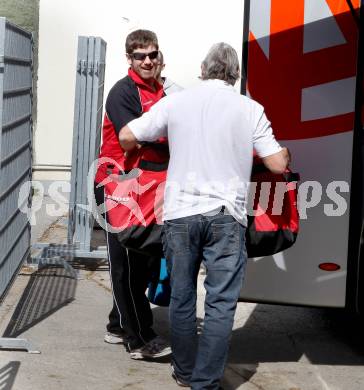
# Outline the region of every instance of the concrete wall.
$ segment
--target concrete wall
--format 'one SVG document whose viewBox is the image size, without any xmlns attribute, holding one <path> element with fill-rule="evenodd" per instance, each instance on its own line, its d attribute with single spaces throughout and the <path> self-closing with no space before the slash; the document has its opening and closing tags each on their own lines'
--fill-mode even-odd
<svg viewBox="0 0 364 390">
<path fill-rule="evenodd" d="M 77 0 L 65 0 L 57 2 L 53 0 L 40 0 L 38 107 L 38 119 L 35 142 L 35 164 L 39 167 L 45 164 L 51 164 L 62 170 L 63 166 L 71 163 L 76 59 L 78 35 L 90 35 L 99 36 L 108 42 L 107 57 L 105 95 L 114 83 L 126 74 L 127 68 L 124 45 L 127 34 L 134 28 L 146 28 L 155 31 L 159 37 L 160 47 L 164 53 L 166 64 L 165 74 L 185 87 L 196 83 L 200 70 L 200 63 L 210 46 L 216 42 L 225 41 L 233 45 L 241 56 L 244 0 L 229 0 L 229 8 L 221 7 L 221 0 L 186 0 L 182 2 L 163 0 L 128 2 L 117 0 Z"/>
<path fill-rule="evenodd" d="M 0 5 L 0 15 L 8 18 L 12 22 L 20 26 L 25 29 L 34 32 L 37 36 L 38 32 L 38 25 L 39 20 L 38 16 L 39 10 L 39 0 L 1 0 Z"/>
</svg>

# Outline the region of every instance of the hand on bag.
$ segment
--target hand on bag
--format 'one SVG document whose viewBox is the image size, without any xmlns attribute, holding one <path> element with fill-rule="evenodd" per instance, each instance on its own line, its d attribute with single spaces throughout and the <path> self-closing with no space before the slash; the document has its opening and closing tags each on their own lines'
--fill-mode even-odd
<svg viewBox="0 0 364 390">
<path fill-rule="evenodd" d="M 142 145 L 138 143 L 139 144 L 136 144 L 135 148 L 131 150 L 127 151 L 124 151 L 124 154 L 125 158 L 126 158 L 136 150 L 140 149 L 142 146 Z"/>
<path fill-rule="evenodd" d="M 287 160 L 287 168 L 291 162 L 291 154 L 288 148 L 287 147 L 283 147 L 283 151 L 285 152 Z"/>
</svg>

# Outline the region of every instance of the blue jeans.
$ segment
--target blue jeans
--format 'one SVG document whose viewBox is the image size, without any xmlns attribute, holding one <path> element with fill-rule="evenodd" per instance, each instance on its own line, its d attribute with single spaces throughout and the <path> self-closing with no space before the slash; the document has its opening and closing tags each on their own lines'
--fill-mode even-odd
<svg viewBox="0 0 364 390">
<path fill-rule="evenodd" d="M 171 329 L 172 362 L 176 376 L 189 384 L 193 390 L 210 389 L 218 389 L 226 361 L 236 306 L 242 284 L 247 257 L 245 246 L 245 228 L 241 225 L 231 216 L 221 212 L 213 216 L 195 215 L 164 222 L 163 244 L 171 279 L 170 325 Z M 198 339 L 197 333 L 196 312 L 196 298 L 197 278 L 201 262 L 204 263 L 207 273 L 204 284 L 206 292 L 205 305 L 205 315 L 202 332 Z"/>
</svg>

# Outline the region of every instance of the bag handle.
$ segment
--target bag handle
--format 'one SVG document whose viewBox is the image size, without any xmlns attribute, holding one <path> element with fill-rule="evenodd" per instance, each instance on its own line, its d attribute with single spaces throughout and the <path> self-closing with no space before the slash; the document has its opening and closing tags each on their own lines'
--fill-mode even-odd
<svg viewBox="0 0 364 390">
<path fill-rule="evenodd" d="M 290 170 L 285 171 L 282 175 L 287 183 L 291 182 L 295 182 L 300 180 L 300 176 L 299 173 L 295 173 L 290 171 Z M 266 166 L 262 163 L 257 163 L 259 164 L 253 164 L 252 169 L 252 175 L 262 173 L 270 173 L 269 169 L 265 167 Z"/>
</svg>

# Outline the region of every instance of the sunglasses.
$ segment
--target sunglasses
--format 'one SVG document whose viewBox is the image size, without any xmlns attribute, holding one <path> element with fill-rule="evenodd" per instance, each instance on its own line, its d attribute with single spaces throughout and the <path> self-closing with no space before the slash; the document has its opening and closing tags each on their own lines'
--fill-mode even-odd
<svg viewBox="0 0 364 390">
<path fill-rule="evenodd" d="M 143 61 L 147 58 L 145 57 L 149 57 L 150 60 L 154 60 L 158 58 L 159 52 L 160 51 L 156 50 L 148 53 L 135 52 L 130 54 L 130 58 L 131 57 L 135 60 Z"/>
</svg>

